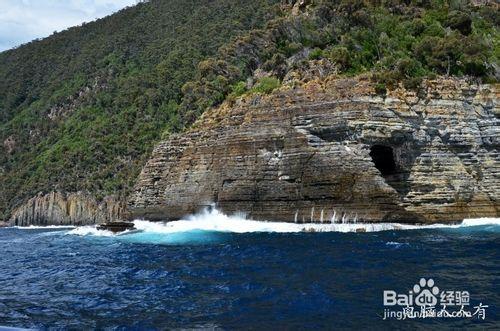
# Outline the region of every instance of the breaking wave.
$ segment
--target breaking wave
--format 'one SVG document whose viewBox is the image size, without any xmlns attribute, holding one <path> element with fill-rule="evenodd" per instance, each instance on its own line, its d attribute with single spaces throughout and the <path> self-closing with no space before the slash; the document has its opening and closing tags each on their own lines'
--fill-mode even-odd
<svg viewBox="0 0 500 331">
<path fill-rule="evenodd" d="M 184 240 L 184 234 L 190 233 L 196 237 L 202 237 L 201 240 L 207 240 L 207 233 L 245 233 L 264 232 L 287 233 L 310 232 L 371 232 L 397 230 L 411 230 L 445 228 L 457 228 L 490 225 L 500 225 L 500 218 L 489 218 L 467 219 L 459 224 L 443 224 L 417 225 L 393 223 L 312 223 L 306 224 L 260 221 L 250 220 L 240 215 L 229 216 L 212 207 L 198 214 L 189 216 L 182 220 L 169 222 L 153 222 L 142 220 L 134 220 L 136 230 L 126 231 L 119 234 L 114 234 L 109 231 L 97 230 L 95 226 L 88 226 L 78 227 L 68 232 L 70 234 L 84 236 L 88 235 L 97 236 L 113 236 L 134 237 L 146 239 L 145 235 L 154 234 L 154 238 L 147 237 L 154 241 L 164 236 L 172 236 L 177 235 L 180 241 Z"/>
</svg>

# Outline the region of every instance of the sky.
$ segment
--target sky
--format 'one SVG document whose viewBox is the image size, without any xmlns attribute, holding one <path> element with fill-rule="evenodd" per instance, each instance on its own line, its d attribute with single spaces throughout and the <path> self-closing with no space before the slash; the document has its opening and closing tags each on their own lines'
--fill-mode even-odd
<svg viewBox="0 0 500 331">
<path fill-rule="evenodd" d="M 0 52 L 14 47 L 30 41 L 34 39 L 46 37 L 50 35 L 55 31 L 60 31 L 72 26 L 78 25 L 84 22 L 88 22 L 111 14 L 127 6 L 135 5 L 137 0 L 0 0 Z"/>
</svg>

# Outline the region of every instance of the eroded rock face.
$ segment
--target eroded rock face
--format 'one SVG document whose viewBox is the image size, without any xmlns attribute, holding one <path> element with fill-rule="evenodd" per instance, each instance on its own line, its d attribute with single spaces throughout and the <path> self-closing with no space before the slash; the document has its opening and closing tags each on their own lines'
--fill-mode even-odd
<svg viewBox="0 0 500 331">
<path fill-rule="evenodd" d="M 9 221 L 10 225 L 24 226 L 31 225 L 82 225 L 102 223 L 119 219 L 124 210 L 123 204 L 113 197 L 105 197 L 102 202 L 98 202 L 93 198 L 83 193 L 75 193 L 65 194 L 57 192 L 52 192 L 48 194 L 39 194 L 29 200 L 24 204 L 14 210 Z"/>
<path fill-rule="evenodd" d="M 3 146 L 8 154 L 11 154 L 14 150 L 16 146 L 16 142 L 13 136 L 12 135 L 8 137 L 3 141 Z"/>
<path fill-rule="evenodd" d="M 419 93 L 399 88 L 382 97 L 376 94 L 372 83 L 361 78 L 331 78 L 326 80 L 310 82 L 300 88 L 284 89 L 269 96 L 249 96 L 233 105 L 228 104 L 204 114 L 191 131 L 162 142 L 157 146 L 139 178 L 129 202 L 130 217 L 157 220 L 173 220 L 194 212 L 214 201 L 225 213 L 242 212 L 255 219 L 304 222 L 338 220 L 419 222 L 458 221 L 468 217 L 499 217 L 500 175 L 498 86 L 474 85 L 463 80 L 441 79 L 426 82 Z"/>
</svg>

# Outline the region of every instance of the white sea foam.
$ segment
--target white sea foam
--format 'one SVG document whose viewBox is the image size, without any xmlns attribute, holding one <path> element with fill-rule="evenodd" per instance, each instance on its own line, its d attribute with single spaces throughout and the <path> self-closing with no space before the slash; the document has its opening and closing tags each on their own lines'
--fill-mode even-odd
<svg viewBox="0 0 500 331">
<path fill-rule="evenodd" d="M 117 234 L 110 231 L 97 229 L 96 226 L 80 226 L 82 227 L 77 227 L 66 233 L 69 234 L 83 236 L 91 235 L 105 237 L 125 235 L 135 233 L 139 231 L 135 230 L 126 230 Z M 151 222 L 147 222 L 149 223 L 154 224 L 156 223 Z M 146 231 L 149 232 L 156 232 L 154 231 Z"/>
<path fill-rule="evenodd" d="M 110 231 L 103 230 L 99 230 L 94 226 L 82 226 L 74 229 L 68 232 L 68 234 L 83 236 L 91 235 L 94 236 L 113 236 L 114 234 Z"/>
<path fill-rule="evenodd" d="M 198 214 L 189 216 L 182 220 L 169 222 L 152 222 L 144 220 L 134 220 L 135 228 L 143 233 L 168 234 L 183 233 L 195 231 L 224 232 L 240 233 L 263 232 L 289 233 L 304 232 L 372 232 L 394 230 L 410 230 L 444 228 L 455 228 L 485 225 L 500 225 L 500 218 L 490 218 L 468 219 L 459 224 L 441 224 L 419 225 L 392 223 L 343 223 L 301 224 L 293 223 L 257 221 L 247 219 L 241 215 L 228 216 L 214 208 L 210 210 L 206 210 Z M 73 229 L 67 233 L 76 235 L 113 236 L 114 234 L 109 231 L 97 230 L 95 226 L 86 226 Z M 132 235 L 138 231 L 120 233 L 124 236 Z"/>
<path fill-rule="evenodd" d="M 500 225 L 500 218 L 492 218 L 468 219 L 459 224 L 441 224 L 419 225 L 392 223 L 326 223 L 316 224 L 314 223 L 304 224 L 277 222 L 269 222 L 249 220 L 239 215 L 229 216 L 222 213 L 215 208 L 210 211 L 207 210 L 201 213 L 187 217 L 186 220 L 182 220 L 165 223 L 158 223 L 141 220 L 134 221 L 135 227 L 145 232 L 168 233 L 184 232 L 196 230 L 209 231 L 242 233 L 255 232 L 278 232 L 282 233 L 305 232 L 371 232 L 393 230 L 406 230 L 440 228 L 455 228 L 469 226 L 486 225 L 491 224 Z"/>
<path fill-rule="evenodd" d="M 406 242 L 400 243 L 401 242 L 396 242 L 390 241 L 385 243 L 387 244 L 385 245 L 390 246 L 396 248 L 400 248 L 405 246 L 409 246 L 410 244 Z"/>
<path fill-rule="evenodd" d="M 500 225 L 500 218 L 477 218 L 473 219 L 466 219 L 459 225 L 464 226 L 471 226 L 490 225 Z"/>
</svg>

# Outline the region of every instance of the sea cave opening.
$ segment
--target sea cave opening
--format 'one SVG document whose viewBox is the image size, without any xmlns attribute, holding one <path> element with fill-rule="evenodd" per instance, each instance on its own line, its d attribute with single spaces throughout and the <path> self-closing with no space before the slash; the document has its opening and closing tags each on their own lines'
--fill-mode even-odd
<svg viewBox="0 0 500 331">
<path fill-rule="evenodd" d="M 394 157 L 393 149 L 391 147 L 382 145 L 375 145 L 371 147 L 369 155 L 371 156 L 374 163 L 376 167 L 381 173 L 384 177 L 392 175 L 397 172 L 396 165 Z"/>
</svg>

